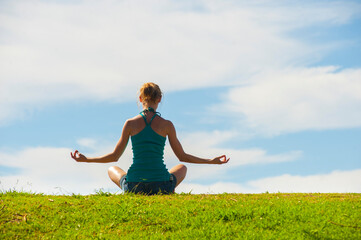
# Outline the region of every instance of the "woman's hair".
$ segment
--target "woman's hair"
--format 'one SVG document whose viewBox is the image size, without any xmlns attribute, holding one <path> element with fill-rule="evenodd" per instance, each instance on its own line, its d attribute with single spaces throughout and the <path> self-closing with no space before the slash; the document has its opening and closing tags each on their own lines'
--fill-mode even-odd
<svg viewBox="0 0 361 240">
<path fill-rule="evenodd" d="M 150 82 L 146 83 L 144 83 L 140 89 L 139 94 L 143 101 L 149 103 L 154 103 L 162 97 L 162 92 L 157 84 Z"/>
</svg>

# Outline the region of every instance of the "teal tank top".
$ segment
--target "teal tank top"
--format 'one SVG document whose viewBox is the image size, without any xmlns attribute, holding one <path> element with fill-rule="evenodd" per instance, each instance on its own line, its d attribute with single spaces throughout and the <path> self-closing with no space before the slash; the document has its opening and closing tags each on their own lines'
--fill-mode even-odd
<svg viewBox="0 0 361 240">
<path fill-rule="evenodd" d="M 154 111 L 152 108 L 148 108 L 148 109 L 140 113 L 144 120 L 146 124 L 145 128 L 137 134 L 131 137 L 133 154 L 133 162 L 127 173 L 127 182 L 144 182 L 165 181 L 169 181 L 170 175 L 164 163 L 163 159 L 164 153 L 164 149 L 166 138 L 156 133 L 151 127 L 151 123 L 153 120 L 159 113 Z M 148 123 L 144 114 L 145 111 L 150 111 L 155 113 L 149 123 Z"/>
</svg>

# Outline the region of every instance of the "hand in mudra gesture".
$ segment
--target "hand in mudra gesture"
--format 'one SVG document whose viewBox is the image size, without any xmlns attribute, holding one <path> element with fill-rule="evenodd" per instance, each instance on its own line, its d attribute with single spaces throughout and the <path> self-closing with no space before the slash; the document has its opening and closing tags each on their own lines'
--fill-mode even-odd
<svg viewBox="0 0 361 240">
<path fill-rule="evenodd" d="M 78 152 L 80 151 L 76 150 L 75 151 L 73 154 L 72 152 L 70 153 L 72 158 L 76 161 L 79 162 L 84 162 L 88 159 L 82 154 Z"/>
<path fill-rule="evenodd" d="M 229 163 L 227 162 L 231 159 L 229 158 L 227 159 L 226 155 L 222 155 L 222 156 L 217 157 L 211 160 L 211 163 L 214 164 L 222 164 Z"/>
</svg>

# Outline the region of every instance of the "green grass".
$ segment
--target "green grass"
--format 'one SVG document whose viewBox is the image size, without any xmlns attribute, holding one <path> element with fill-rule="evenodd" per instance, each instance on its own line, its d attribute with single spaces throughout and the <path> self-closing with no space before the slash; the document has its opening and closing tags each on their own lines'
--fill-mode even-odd
<svg viewBox="0 0 361 240">
<path fill-rule="evenodd" d="M 116 195 L 100 192 L 94 195 L 82 196 L 78 195 L 68 196 L 55 196 L 13 192 L 0 193 L 0 239 L 87 239 L 91 238 L 100 239 L 116 239 L 120 238 L 131 239 L 361 239 L 361 194 L 236 194 L 202 195 L 181 194 L 152 196 L 128 195 Z"/>
</svg>

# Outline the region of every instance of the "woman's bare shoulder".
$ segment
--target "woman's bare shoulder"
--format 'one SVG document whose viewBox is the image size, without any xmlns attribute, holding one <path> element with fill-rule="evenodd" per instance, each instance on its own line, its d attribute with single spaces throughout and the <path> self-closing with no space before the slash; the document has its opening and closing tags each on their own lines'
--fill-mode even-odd
<svg viewBox="0 0 361 240">
<path fill-rule="evenodd" d="M 159 118 L 161 122 L 162 125 L 166 127 L 170 125 L 173 125 L 171 121 L 159 116 Z"/>
<path fill-rule="evenodd" d="M 137 116 L 132 117 L 134 118 L 130 118 L 125 121 L 125 126 L 132 128 L 133 127 L 139 125 L 139 124 L 141 121 L 141 116 L 139 115 Z"/>
<path fill-rule="evenodd" d="M 132 118 L 127 119 L 126 123 L 127 122 L 133 122 L 137 121 L 142 118 L 141 115 L 137 115 Z"/>
<path fill-rule="evenodd" d="M 162 123 L 163 127 L 167 130 L 166 131 L 168 135 L 174 128 L 174 125 L 173 125 L 172 121 L 165 119 L 162 118 Z"/>
</svg>

